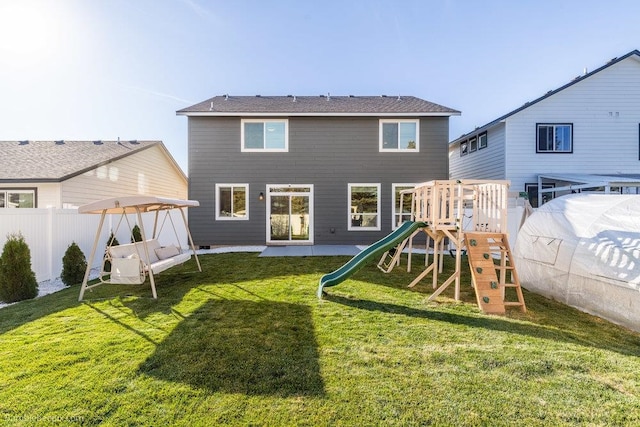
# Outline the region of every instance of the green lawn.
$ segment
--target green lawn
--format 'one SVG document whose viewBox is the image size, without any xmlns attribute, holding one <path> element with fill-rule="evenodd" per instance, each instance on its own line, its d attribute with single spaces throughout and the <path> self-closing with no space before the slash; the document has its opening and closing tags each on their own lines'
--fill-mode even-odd
<svg viewBox="0 0 640 427">
<path fill-rule="evenodd" d="M 151 299 L 149 287 L 103 286 L 87 294 L 87 302 L 77 303 L 78 287 L 0 310 L 0 425 L 182 425 L 186 426 L 235 425 L 294 426 L 386 425 L 488 425 L 640 425 L 640 335 L 525 291 L 528 314 L 511 311 L 504 317 L 483 315 L 477 307 L 467 274 L 463 280 L 463 302 L 453 302 L 450 288 L 434 303 L 426 303 L 432 289 L 426 282 L 410 290 L 406 286 L 416 276 L 398 268 L 384 275 L 372 263 L 343 284 L 327 289 L 329 295 L 320 302 L 315 295 L 318 279 L 347 261 L 348 257 L 260 258 L 255 254 L 202 255 L 203 274 L 195 272 L 195 262 L 168 271 L 158 278 L 159 301 Z"/>
</svg>

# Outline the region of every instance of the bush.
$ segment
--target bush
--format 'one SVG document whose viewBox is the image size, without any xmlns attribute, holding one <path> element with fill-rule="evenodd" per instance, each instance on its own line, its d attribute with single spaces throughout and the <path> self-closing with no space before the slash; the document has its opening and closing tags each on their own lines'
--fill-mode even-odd
<svg viewBox="0 0 640 427">
<path fill-rule="evenodd" d="M 106 247 L 105 250 L 104 258 L 106 258 L 107 254 L 107 250 L 108 247 L 112 246 L 116 246 L 120 245 L 112 230 L 109 238 L 107 242 L 107 248 Z M 104 266 L 103 270 L 106 272 L 110 272 L 111 270 L 111 264 L 109 260 L 105 260 L 104 262 Z"/>
<path fill-rule="evenodd" d="M 67 249 L 62 260 L 63 266 L 61 276 L 63 283 L 68 286 L 76 284 L 82 283 L 87 267 L 87 262 L 84 254 L 76 243 L 72 242 Z"/>
<path fill-rule="evenodd" d="M 9 234 L 0 257 L 0 300 L 8 303 L 35 298 L 38 293 L 38 286 L 35 275 L 31 268 L 31 260 L 30 249 L 19 232 L 18 234 Z"/>
<path fill-rule="evenodd" d="M 138 225 L 137 224 L 132 228 L 131 243 L 140 242 L 142 241 L 142 238 L 140 229 Z"/>
</svg>

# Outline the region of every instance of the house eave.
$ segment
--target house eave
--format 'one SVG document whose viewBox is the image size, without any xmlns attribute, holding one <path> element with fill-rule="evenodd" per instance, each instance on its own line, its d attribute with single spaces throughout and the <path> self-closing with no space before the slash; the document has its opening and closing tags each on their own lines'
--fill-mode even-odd
<svg viewBox="0 0 640 427">
<path fill-rule="evenodd" d="M 454 112 L 427 112 L 387 113 L 379 112 L 357 113 L 319 113 L 307 112 L 303 113 L 295 112 L 181 112 L 179 111 L 175 114 L 191 117 L 443 117 L 458 116 L 462 114 L 458 111 Z"/>
</svg>

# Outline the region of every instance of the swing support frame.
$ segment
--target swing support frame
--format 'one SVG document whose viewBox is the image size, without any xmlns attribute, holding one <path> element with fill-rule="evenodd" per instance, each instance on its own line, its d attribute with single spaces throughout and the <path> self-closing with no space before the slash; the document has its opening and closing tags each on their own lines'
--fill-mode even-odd
<svg viewBox="0 0 640 427">
<path fill-rule="evenodd" d="M 105 283 L 143 283 L 148 274 L 153 298 L 157 300 L 154 272 L 158 273 L 174 265 L 180 264 L 190 259 L 192 254 L 195 258 L 199 273 L 202 271 L 185 213 L 186 208 L 199 206 L 199 201 L 164 198 L 152 196 L 122 196 L 93 202 L 79 207 L 78 212 L 84 214 L 100 214 L 101 216 L 80 291 L 79 301 L 82 301 L 86 290 L 90 289 Z M 132 246 L 132 256 L 139 260 L 140 270 L 140 282 L 121 282 L 103 279 L 105 259 L 101 263 L 100 282 L 89 286 L 88 282 L 107 214 L 117 214 L 121 215 L 118 228 L 125 218 L 131 232 L 132 228 L 128 218 L 129 213 L 136 215 L 142 241 L 123 246 Z M 177 232 L 169 211 L 179 209 L 183 220 L 191 252 L 188 256 L 181 255 L 176 257 L 174 263 L 170 260 L 162 260 L 158 268 L 154 268 L 152 261 L 156 255 L 148 242 L 155 242 L 168 216 L 170 220 L 178 241 Z M 147 238 L 141 214 L 154 211 L 154 224 L 151 239 Z M 159 215 L 163 210 L 166 214 L 159 230 L 158 228 Z M 108 241 L 107 253 L 108 255 L 111 247 L 112 241 Z M 113 272 L 110 272 L 109 276 L 113 277 Z"/>
</svg>

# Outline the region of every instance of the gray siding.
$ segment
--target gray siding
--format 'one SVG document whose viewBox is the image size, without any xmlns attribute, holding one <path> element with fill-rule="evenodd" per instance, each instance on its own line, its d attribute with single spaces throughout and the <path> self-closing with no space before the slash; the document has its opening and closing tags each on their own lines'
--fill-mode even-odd
<svg viewBox="0 0 640 427">
<path fill-rule="evenodd" d="M 240 152 L 240 118 L 200 117 L 189 117 L 189 198 L 200 201 L 200 208 L 189 210 L 189 221 L 195 243 L 199 246 L 237 244 L 266 244 L 266 200 L 258 201 L 259 192 L 266 192 L 266 184 L 314 184 L 314 244 L 369 244 L 391 232 L 392 198 L 392 183 L 422 182 L 435 179 L 448 179 L 447 143 L 448 139 L 448 117 L 422 117 L 420 124 L 420 153 L 380 153 L 378 140 L 379 119 L 373 117 L 351 118 L 327 117 L 289 117 L 289 153 L 270 153 Z M 381 231 L 347 231 L 348 210 L 347 201 L 348 183 L 381 183 Z M 249 183 L 249 221 L 215 221 L 215 183 Z"/>
</svg>

